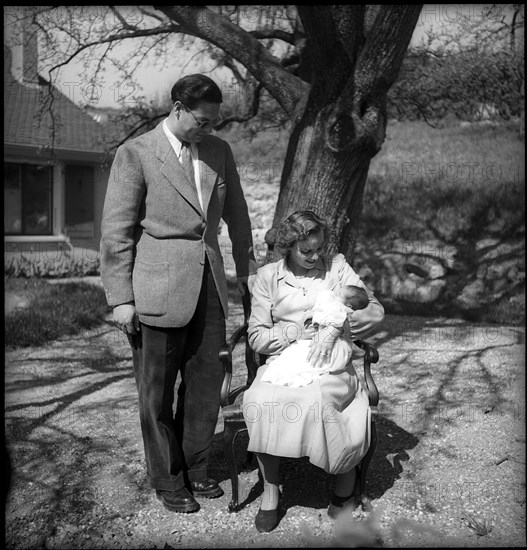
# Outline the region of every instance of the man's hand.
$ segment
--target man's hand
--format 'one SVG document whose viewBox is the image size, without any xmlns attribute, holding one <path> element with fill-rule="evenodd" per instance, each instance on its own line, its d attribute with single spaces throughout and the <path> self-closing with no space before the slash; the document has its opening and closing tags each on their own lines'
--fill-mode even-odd
<svg viewBox="0 0 527 550">
<path fill-rule="evenodd" d="M 137 314 L 135 306 L 132 304 L 120 304 L 122 305 L 115 306 L 113 310 L 113 320 L 117 327 L 126 334 L 135 335 L 140 331 L 140 327 L 139 318 Z"/>
<path fill-rule="evenodd" d="M 308 354 L 307 359 L 313 366 L 315 369 L 324 367 L 324 363 L 329 363 L 331 359 L 331 353 L 336 340 L 340 334 L 340 330 L 331 326 L 320 327 L 319 330 L 313 340 Z"/>
</svg>

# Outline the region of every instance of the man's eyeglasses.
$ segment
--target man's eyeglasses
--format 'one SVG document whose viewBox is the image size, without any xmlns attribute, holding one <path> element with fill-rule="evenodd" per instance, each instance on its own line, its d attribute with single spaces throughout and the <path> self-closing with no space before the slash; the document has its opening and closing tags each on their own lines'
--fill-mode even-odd
<svg viewBox="0 0 527 550">
<path fill-rule="evenodd" d="M 221 121 L 221 117 L 212 120 L 208 120 L 202 121 L 198 120 L 191 110 L 188 108 L 183 104 L 182 104 L 184 108 L 187 112 L 191 114 L 199 128 L 202 129 L 206 129 L 214 127 L 218 125 Z"/>
</svg>

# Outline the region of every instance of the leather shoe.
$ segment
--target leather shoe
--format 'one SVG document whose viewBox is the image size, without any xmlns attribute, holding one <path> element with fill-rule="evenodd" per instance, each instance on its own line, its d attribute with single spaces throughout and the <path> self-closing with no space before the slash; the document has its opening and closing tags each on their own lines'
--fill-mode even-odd
<svg viewBox="0 0 527 550">
<path fill-rule="evenodd" d="M 156 496 L 162 503 L 164 507 L 170 511 L 175 512 L 188 513 L 197 512 L 200 508 L 199 504 L 185 487 L 174 491 L 156 490 Z"/>
<path fill-rule="evenodd" d="M 274 530 L 277 526 L 279 522 L 278 517 L 278 507 L 273 510 L 263 510 L 260 508 L 255 518 L 255 523 L 256 529 L 260 532 L 270 532 Z"/>
<path fill-rule="evenodd" d="M 255 523 L 256 529 L 260 532 L 270 532 L 274 530 L 277 526 L 279 522 L 279 510 L 280 506 L 281 494 L 279 494 L 278 499 L 278 503 L 276 508 L 272 510 L 263 510 L 260 508 L 255 518 Z"/>
<path fill-rule="evenodd" d="M 212 479 L 207 479 L 202 481 L 193 481 L 190 483 L 192 491 L 195 496 L 209 498 L 216 498 L 222 496 L 224 492 L 217 482 Z"/>
</svg>

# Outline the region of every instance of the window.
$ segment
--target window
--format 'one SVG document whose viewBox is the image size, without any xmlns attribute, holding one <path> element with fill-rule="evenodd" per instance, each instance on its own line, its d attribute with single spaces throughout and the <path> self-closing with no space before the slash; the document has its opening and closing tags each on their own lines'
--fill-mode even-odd
<svg viewBox="0 0 527 550">
<path fill-rule="evenodd" d="M 66 198 L 65 202 L 66 224 L 66 232 L 69 237 L 74 238 L 93 238 L 95 229 L 94 202 L 94 168 L 91 166 L 73 165 L 67 165 L 65 173 L 65 180 Z"/>
<path fill-rule="evenodd" d="M 4 233 L 8 235 L 52 235 L 52 168 L 48 166 L 43 166 L 27 164 L 4 163 Z"/>
</svg>

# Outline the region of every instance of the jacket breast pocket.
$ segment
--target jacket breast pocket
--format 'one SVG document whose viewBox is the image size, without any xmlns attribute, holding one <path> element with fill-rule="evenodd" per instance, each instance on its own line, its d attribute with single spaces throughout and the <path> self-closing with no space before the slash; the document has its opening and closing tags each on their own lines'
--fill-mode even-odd
<svg viewBox="0 0 527 550">
<path fill-rule="evenodd" d="M 167 313 L 168 291 L 168 262 L 156 263 L 147 263 L 136 260 L 134 267 L 132 282 L 136 309 L 139 314 L 162 316 Z"/>
</svg>

